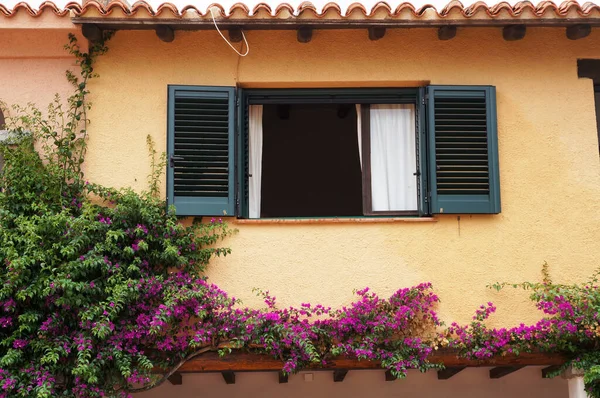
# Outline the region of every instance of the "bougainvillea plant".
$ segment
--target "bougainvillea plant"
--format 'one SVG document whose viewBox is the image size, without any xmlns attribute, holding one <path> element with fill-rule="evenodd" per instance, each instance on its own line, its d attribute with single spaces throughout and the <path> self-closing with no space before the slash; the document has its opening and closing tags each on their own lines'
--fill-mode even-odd
<svg viewBox="0 0 600 398">
<path fill-rule="evenodd" d="M 522 324 L 511 328 L 488 328 L 484 322 L 496 309 L 492 302 L 481 306 L 469 325 L 460 325 L 453 323 L 441 336 L 449 347 L 457 349 L 461 355 L 471 359 L 485 360 L 500 355 L 534 352 L 562 353 L 568 360 L 550 376 L 557 375 L 569 366 L 584 370 L 584 381 L 589 395 L 594 398 L 600 398 L 600 291 L 596 274 L 583 284 L 566 285 L 553 283 L 549 274 L 548 265 L 542 267 L 543 283 L 496 283 L 489 287 L 498 291 L 508 286 L 531 291 L 530 298 L 545 315 L 540 321 L 531 325 Z"/>
</svg>

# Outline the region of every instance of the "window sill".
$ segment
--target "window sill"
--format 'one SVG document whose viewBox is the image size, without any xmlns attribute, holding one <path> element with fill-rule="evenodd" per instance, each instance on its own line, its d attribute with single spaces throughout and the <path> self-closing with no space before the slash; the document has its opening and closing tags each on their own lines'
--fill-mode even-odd
<svg viewBox="0 0 600 398">
<path fill-rule="evenodd" d="M 361 217 L 355 218 L 285 218 L 263 219 L 236 219 L 232 222 L 235 224 L 330 224 L 363 223 L 367 224 L 390 223 L 412 223 L 437 222 L 437 218 L 431 217 Z"/>
</svg>

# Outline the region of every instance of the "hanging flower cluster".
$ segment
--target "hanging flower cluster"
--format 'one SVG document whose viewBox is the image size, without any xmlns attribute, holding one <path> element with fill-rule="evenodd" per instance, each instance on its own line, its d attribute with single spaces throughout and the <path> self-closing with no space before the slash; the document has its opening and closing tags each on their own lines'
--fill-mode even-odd
<svg viewBox="0 0 600 398">
<path fill-rule="evenodd" d="M 596 274 L 586 283 L 573 285 L 555 284 L 551 281 L 547 264 L 543 266 L 544 283 L 496 284 L 490 286 L 498 291 L 507 286 L 520 287 L 531 291 L 531 299 L 545 315 L 541 320 L 531 325 L 522 324 L 511 328 L 488 328 L 484 323 L 497 308 L 490 302 L 480 307 L 469 325 L 460 325 L 453 323 L 441 336 L 449 347 L 457 349 L 460 354 L 468 358 L 481 360 L 508 354 L 518 354 L 522 352 L 538 352 L 561 353 L 568 359 L 564 366 L 555 372 L 557 374 L 568 366 L 584 369 L 586 388 L 591 397 L 600 398 L 600 291 Z"/>
</svg>

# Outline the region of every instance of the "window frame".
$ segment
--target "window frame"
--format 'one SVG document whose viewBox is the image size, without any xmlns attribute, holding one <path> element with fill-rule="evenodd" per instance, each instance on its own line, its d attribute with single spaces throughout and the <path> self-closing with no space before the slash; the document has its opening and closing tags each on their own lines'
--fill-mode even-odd
<svg viewBox="0 0 600 398">
<path fill-rule="evenodd" d="M 425 126 L 425 104 L 424 89 L 419 87 L 409 88 L 319 88 L 305 89 L 301 88 L 293 89 L 238 89 L 238 113 L 236 131 L 238 135 L 236 150 L 236 178 L 237 194 L 236 201 L 238 218 L 249 218 L 248 187 L 248 106 L 253 105 L 296 104 L 361 104 L 362 127 L 363 169 L 362 175 L 363 185 L 363 214 L 352 218 L 369 217 L 417 217 L 429 214 L 428 202 L 428 175 L 426 168 L 427 144 Z M 371 188 L 370 128 L 368 111 L 371 104 L 413 104 L 415 108 L 415 126 L 417 197 L 418 210 L 414 211 L 372 211 Z M 333 215 L 330 217 L 341 217 Z"/>
</svg>

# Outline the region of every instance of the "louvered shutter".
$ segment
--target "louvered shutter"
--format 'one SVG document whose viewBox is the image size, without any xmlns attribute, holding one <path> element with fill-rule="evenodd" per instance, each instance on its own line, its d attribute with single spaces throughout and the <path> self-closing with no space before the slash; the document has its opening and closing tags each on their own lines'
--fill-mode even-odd
<svg viewBox="0 0 600 398">
<path fill-rule="evenodd" d="M 488 86 L 428 86 L 427 93 L 429 168 L 429 179 L 431 198 L 431 214 L 443 213 L 459 214 L 480 213 L 500 213 L 500 200 L 495 89 Z"/>
<path fill-rule="evenodd" d="M 168 119 L 168 152 L 169 156 L 168 181 L 168 203 L 175 205 L 177 215 L 186 216 L 215 216 L 234 215 L 234 136 L 235 92 L 233 87 L 215 87 L 169 86 Z"/>
</svg>

